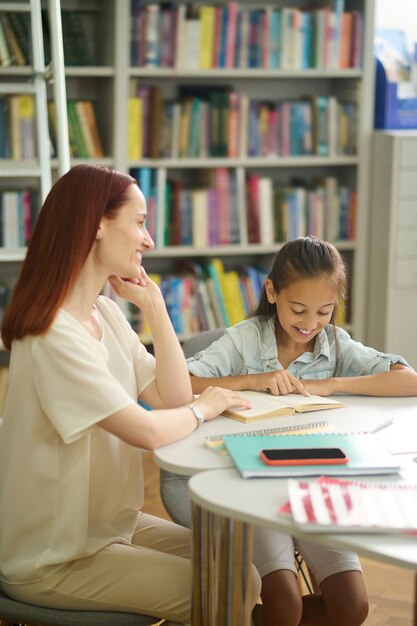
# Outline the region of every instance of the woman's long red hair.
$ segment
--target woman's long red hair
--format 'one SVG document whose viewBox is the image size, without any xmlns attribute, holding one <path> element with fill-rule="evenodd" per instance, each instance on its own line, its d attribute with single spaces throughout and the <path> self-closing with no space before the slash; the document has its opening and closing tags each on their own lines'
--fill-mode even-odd
<svg viewBox="0 0 417 626">
<path fill-rule="evenodd" d="M 126 199 L 126 191 L 131 184 L 136 184 L 135 180 L 127 174 L 95 165 L 80 165 L 73 168 L 58 180 L 50 191 L 40 211 L 19 277 L 3 319 L 1 333 L 4 346 L 10 351 L 13 339 L 21 339 L 28 335 L 39 335 L 44 333 L 51 325 L 70 288 L 76 279 L 95 241 L 102 217 L 113 218 L 120 206 Z"/>
</svg>

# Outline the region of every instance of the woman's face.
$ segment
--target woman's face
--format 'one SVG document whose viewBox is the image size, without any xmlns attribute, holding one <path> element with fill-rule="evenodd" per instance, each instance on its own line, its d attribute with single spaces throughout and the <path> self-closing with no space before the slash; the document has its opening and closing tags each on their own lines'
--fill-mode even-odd
<svg viewBox="0 0 417 626">
<path fill-rule="evenodd" d="M 146 228 L 146 219 L 147 215 L 145 198 L 137 186 L 133 184 L 127 190 L 128 199 L 120 208 L 114 219 L 103 218 L 100 227 L 101 238 L 97 243 L 98 256 L 100 263 L 106 266 L 108 275 L 115 275 L 120 277 L 133 279 L 139 277 L 139 271 L 142 261 L 142 251 L 154 249 L 154 243 Z"/>
</svg>

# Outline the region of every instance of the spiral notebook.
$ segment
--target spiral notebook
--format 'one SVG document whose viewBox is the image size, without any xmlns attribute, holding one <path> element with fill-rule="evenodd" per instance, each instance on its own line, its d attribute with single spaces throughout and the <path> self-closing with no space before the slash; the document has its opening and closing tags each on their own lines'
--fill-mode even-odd
<svg viewBox="0 0 417 626">
<path fill-rule="evenodd" d="M 310 482 L 292 479 L 288 480 L 288 487 L 290 510 L 295 522 L 305 531 L 312 532 L 373 532 L 410 532 L 417 535 L 417 484 L 411 484 L 403 481 L 379 482 L 348 481 L 325 477 Z"/>
<path fill-rule="evenodd" d="M 249 431 L 235 433 L 229 436 L 235 437 L 260 436 L 267 436 L 292 433 L 299 433 L 306 434 L 314 432 L 336 431 L 337 429 L 334 425 L 330 424 L 325 420 L 318 421 L 304 424 L 293 424 L 285 426 L 273 427 Z M 228 454 L 224 444 L 224 438 L 227 434 L 218 434 L 206 437 L 205 442 L 206 446 L 215 451 L 221 454 Z"/>
<path fill-rule="evenodd" d="M 366 432 L 358 433 L 319 432 L 307 434 L 287 434 L 266 436 L 238 437 L 231 435 L 224 436 L 224 444 L 236 467 L 244 478 L 259 477 L 289 477 L 322 475 L 322 474 L 339 476 L 383 474 L 397 473 L 400 469 L 399 460 L 383 447 L 375 435 Z M 332 448 L 337 447 L 342 449 L 349 459 L 345 465 L 311 465 L 289 466 L 271 466 L 264 464 L 260 457 L 260 450 L 265 449 L 306 448 L 324 448 Z"/>
</svg>

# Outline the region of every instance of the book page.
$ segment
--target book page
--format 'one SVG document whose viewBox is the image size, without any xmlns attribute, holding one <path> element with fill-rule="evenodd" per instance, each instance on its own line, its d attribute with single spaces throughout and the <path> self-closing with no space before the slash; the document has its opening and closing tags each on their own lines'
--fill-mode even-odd
<svg viewBox="0 0 417 626">
<path fill-rule="evenodd" d="M 257 418 L 278 415 L 290 415 L 295 412 L 292 407 L 282 400 L 277 402 L 277 397 L 265 392 L 247 391 L 242 391 L 240 394 L 252 403 L 252 409 L 238 408 L 231 409 L 224 411 L 224 415 L 235 416 L 239 416 L 246 421 L 250 421 Z"/>
<path fill-rule="evenodd" d="M 283 396 L 277 396 L 273 395 L 268 392 L 252 391 L 240 391 L 241 395 L 251 402 L 253 408 L 249 409 L 240 409 L 238 408 L 225 411 L 225 415 L 240 415 L 244 418 L 250 420 L 260 416 L 274 413 L 277 415 L 281 414 L 290 415 L 291 411 L 281 413 L 278 409 L 293 408 L 297 411 L 301 408 L 305 408 L 305 410 L 313 410 L 314 407 L 321 408 L 335 408 L 343 405 L 341 403 L 330 398 L 313 395 L 307 397 L 300 394 L 290 394 Z"/>
</svg>

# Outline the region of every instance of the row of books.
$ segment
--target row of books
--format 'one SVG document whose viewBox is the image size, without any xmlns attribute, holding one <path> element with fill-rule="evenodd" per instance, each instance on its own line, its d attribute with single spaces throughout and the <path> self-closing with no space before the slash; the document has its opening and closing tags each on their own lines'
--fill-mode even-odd
<svg viewBox="0 0 417 626">
<path fill-rule="evenodd" d="M 18 160 L 23 159 L 34 159 L 37 152 L 35 126 L 35 102 L 33 96 L 29 95 L 13 95 L 9 96 L 0 96 L 0 158 L 9 158 Z"/>
<path fill-rule="evenodd" d="M 70 149 L 71 156 L 85 158 L 102 158 L 104 155 L 104 150 L 97 122 L 94 103 L 90 100 L 67 100 L 68 126 Z M 50 131 L 54 154 L 56 154 L 56 115 L 53 101 L 48 102 L 48 112 Z"/>
<path fill-rule="evenodd" d="M 171 67 L 192 69 L 231 68 L 274 69 L 293 70 L 315 68 L 357 68 L 361 66 L 362 56 L 363 15 L 357 11 L 345 11 L 345 0 L 333 0 L 332 6 L 305 10 L 297 8 L 268 6 L 260 8 L 245 7 L 234 1 L 215 6 L 210 4 L 198 6 L 190 3 L 176 5 L 153 3 L 143 6 L 142 0 L 133 0 L 131 7 L 131 62 L 133 66 L 158 68 Z"/>
<path fill-rule="evenodd" d="M 243 320 L 257 305 L 262 287 L 267 275 L 266 270 L 261 267 L 248 266 L 226 271 L 221 259 L 214 259 L 203 264 L 190 264 L 188 268 L 176 274 L 161 275 L 157 274 L 150 274 L 151 278 L 159 284 L 165 300 L 170 318 L 177 334 L 188 336 L 200 331 L 226 327 Z M 139 325 L 137 319 L 131 321 L 138 332 L 145 336 L 149 336 L 149 328 L 145 319 L 140 318 Z"/>
<path fill-rule="evenodd" d="M 0 194 L 0 246 L 7 248 L 25 247 L 30 239 L 33 225 L 35 221 L 39 206 L 39 200 L 38 193 L 34 191 L 2 191 Z"/>
<path fill-rule="evenodd" d="M 195 248 L 205 248 L 213 246 L 251 243 L 269 245 L 309 234 L 331 241 L 355 239 L 356 209 L 356 191 L 340 183 L 334 176 L 327 176 L 321 179 L 309 181 L 296 179 L 286 186 L 270 178 L 249 172 L 241 181 L 235 171 L 224 168 L 217 168 L 200 178 L 199 185 L 186 185 L 184 181 L 162 177 L 158 182 L 156 172 L 149 167 L 131 170 L 147 200 L 148 207 L 148 229 L 157 247 L 178 246 L 191 246 Z"/>
<path fill-rule="evenodd" d="M 32 64 L 31 30 L 30 13 L 22 11 L 16 12 L 0 12 L 0 66 L 18 65 L 23 66 Z M 79 11 L 63 9 L 61 14 L 63 37 L 63 43 L 65 64 L 77 66 L 94 65 L 89 41 L 84 30 L 82 17 Z M 51 50 L 48 15 L 46 10 L 42 10 L 42 24 L 44 40 L 45 60 L 48 64 L 51 59 Z"/>
<path fill-rule="evenodd" d="M 269 245 L 275 242 L 287 241 L 308 234 L 330 241 L 347 241 L 355 239 L 357 192 L 345 185 L 340 185 L 335 177 L 327 176 L 310 184 L 296 179 L 291 186 L 283 186 L 266 177 L 248 173 L 246 181 L 246 205 L 248 242 Z"/>
<path fill-rule="evenodd" d="M 0 158 L 8 158 L 16 160 L 34 159 L 37 155 L 35 101 L 32 95 L 11 95 L 0 97 Z M 98 127 L 93 103 L 89 100 L 69 100 L 67 103 L 70 149 L 72 157 L 99 158 L 105 156 Z M 54 104 L 51 100 L 48 104 L 49 127 L 51 143 L 51 154 L 56 156 L 56 118 Z"/>
<path fill-rule="evenodd" d="M 196 158 L 219 157 L 282 157 L 311 155 L 328 156 L 355 154 L 357 149 L 357 104 L 347 99 L 327 95 L 269 101 L 253 99 L 226 86 L 179 86 L 177 100 L 163 100 L 161 87 L 141 85 L 137 80 L 131 80 L 131 95 L 128 101 L 128 159 L 135 160 L 143 158 L 176 158 L 189 157 Z"/>
</svg>

